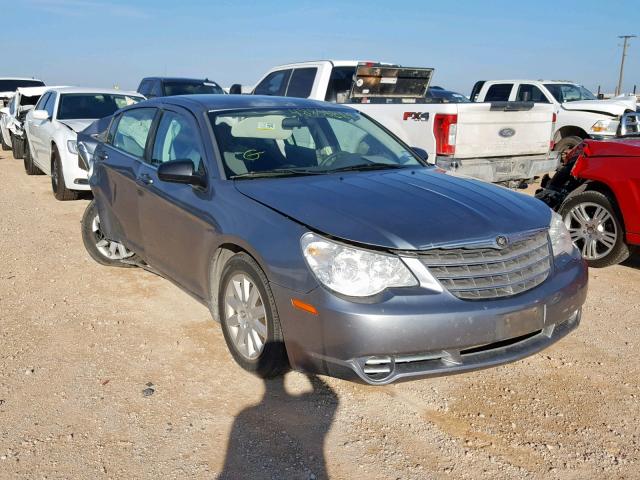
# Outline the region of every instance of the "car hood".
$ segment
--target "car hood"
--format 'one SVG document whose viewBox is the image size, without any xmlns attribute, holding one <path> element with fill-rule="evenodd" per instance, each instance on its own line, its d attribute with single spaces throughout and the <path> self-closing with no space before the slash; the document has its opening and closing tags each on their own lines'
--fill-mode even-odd
<svg viewBox="0 0 640 480">
<path fill-rule="evenodd" d="M 57 120 L 61 123 L 65 125 L 77 133 L 83 130 L 93 123 L 96 119 L 81 119 L 77 120 Z"/>
<path fill-rule="evenodd" d="M 550 209 L 538 200 L 497 186 L 474 180 L 460 178 L 440 173 L 434 169 L 426 169 L 365 172 L 271 179 L 235 180 L 236 188 L 245 195 L 315 230 L 334 237 L 358 243 L 392 249 L 419 250 L 447 244 L 492 239 L 499 236 L 548 227 L 550 220 Z"/>
<path fill-rule="evenodd" d="M 562 104 L 562 107 L 567 110 L 572 110 L 598 112 L 606 113 L 617 116 L 621 115 L 628 110 L 636 111 L 636 98 L 633 96 L 623 96 L 605 100 L 591 100 L 567 102 Z"/>
</svg>

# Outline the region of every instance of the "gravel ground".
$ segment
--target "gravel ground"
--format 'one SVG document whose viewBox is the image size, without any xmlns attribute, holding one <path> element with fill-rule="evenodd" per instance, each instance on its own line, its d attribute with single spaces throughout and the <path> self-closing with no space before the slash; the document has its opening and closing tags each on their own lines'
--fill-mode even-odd
<svg viewBox="0 0 640 480">
<path fill-rule="evenodd" d="M 112 269 L 99 266 L 87 256 L 81 242 L 79 222 L 87 201 L 57 202 L 52 196 L 48 177 L 26 177 L 21 163 L 2 151 L 0 161 L 0 478 L 22 479 L 171 478 L 392 479 L 549 478 L 553 479 L 640 478 L 640 370 L 637 354 L 640 343 L 640 259 L 632 259 L 627 265 L 591 271 L 590 292 L 580 329 L 545 352 L 516 363 L 481 372 L 381 387 L 368 387 L 330 378 L 312 378 L 292 372 L 281 381 L 262 382 L 237 368 L 228 353 L 219 326 L 212 321 L 207 310 L 169 282 L 139 269 Z"/>
</svg>

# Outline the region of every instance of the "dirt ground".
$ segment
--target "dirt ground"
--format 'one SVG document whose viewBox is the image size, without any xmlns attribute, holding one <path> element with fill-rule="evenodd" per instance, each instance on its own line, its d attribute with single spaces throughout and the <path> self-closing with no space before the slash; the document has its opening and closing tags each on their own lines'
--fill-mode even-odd
<svg viewBox="0 0 640 480">
<path fill-rule="evenodd" d="M 0 479 L 101 479 L 166 478 L 387 479 L 640 478 L 640 301 L 640 259 L 632 259 L 627 265 L 591 271 L 589 296 L 580 329 L 548 350 L 517 363 L 481 372 L 381 387 L 368 387 L 330 378 L 310 378 L 294 371 L 282 381 L 263 382 L 238 368 L 228 353 L 219 327 L 206 309 L 169 282 L 139 269 L 109 269 L 92 262 L 82 246 L 79 222 L 87 201 L 57 202 L 52 195 L 48 176 L 28 177 L 9 151 L 0 153 Z"/>
</svg>

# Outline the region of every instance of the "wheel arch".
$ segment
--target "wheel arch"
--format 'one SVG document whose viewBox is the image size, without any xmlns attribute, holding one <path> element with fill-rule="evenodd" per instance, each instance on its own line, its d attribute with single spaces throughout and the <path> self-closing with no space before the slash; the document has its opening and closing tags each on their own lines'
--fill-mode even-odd
<svg viewBox="0 0 640 480">
<path fill-rule="evenodd" d="M 584 139 L 589 138 L 589 136 L 585 130 L 579 127 L 575 126 L 563 126 L 557 130 L 554 136 L 554 142 L 557 143 L 562 139 L 566 137 L 572 136 L 576 136 L 580 137 Z"/>
</svg>

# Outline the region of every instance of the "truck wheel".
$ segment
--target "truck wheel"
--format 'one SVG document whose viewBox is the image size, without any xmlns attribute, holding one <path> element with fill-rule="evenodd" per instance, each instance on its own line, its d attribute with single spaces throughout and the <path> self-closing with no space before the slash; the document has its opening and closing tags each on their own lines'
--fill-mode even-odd
<svg viewBox="0 0 640 480">
<path fill-rule="evenodd" d="M 42 175 L 43 173 L 33 162 L 29 144 L 27 137 L 25 137 L 25 140 L 23 160 L 25 171 L 27 175 Z"/>
<path fill-rule="evenodd" d="M 11 150 L 11 148 L 5 141 L 4 136 L 0 131 L 0 141 L 2 150 L 5 151 Z"/>
<path fill-rule="evenodd" d="M 584 140 L 578 136 L 568 136 L 561 139 L 554 147 L 554 151 L 559 152 L 560 156 L 564 152 L 570 150 L 581 143 Z"/>
<path fill-rule="evenodd" d="M 79 195 L 78 191 L 71 190 L 67 188 L 64 179 L 62 163 L 57 149 L 54 146 L 51 170 L 51 178 L 52 188 L 55 198 L 60 201 L 76 200 Z"/>
<path fill-rule="evenodd" d="M 625 236 L 624 227 L 620 221 L 614 201 L 608 196 L 598 191 L 585 191 L 569 196 L 558 210 L 571 234 L 573 241 L 590 267 L 600 268 L 620 263 L 629 257 L 630 251 L 624 240 Z"/>
<path fill-rule="evenodd" d="M 136 266 L 129 263 L 123 263 L 122 260 L 135 261 L 137 258 L 135 254 L 127 249 L 121 243 L 107 240 L 100 228 L 100 221 L 95 201 L 91 201 L 84 212 L 81 222 L 82 237 L 85 248 L 91 257 L 98 263 L 105 266 L 124 267 L 131 267 Z"/>
<path fill-rule="evenodd" d="M 23 158 L 23 140 L 18 138 L 14 135 L 11 135 L 12 149 L 12 154 L 14 159 L 19 160 Z"/>
<path fill-rule="evenodd" d="M 263 378 L 279 376 L 289 370 L 289 365 L 274 297 L 265 274 L 256 262 L 247 253 L 238 253 L 229 259 L 223 268 L 217 294 L 219 315 L 225 340 L 234 359 L 242 368 Z"/>
</svg>

